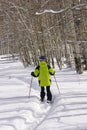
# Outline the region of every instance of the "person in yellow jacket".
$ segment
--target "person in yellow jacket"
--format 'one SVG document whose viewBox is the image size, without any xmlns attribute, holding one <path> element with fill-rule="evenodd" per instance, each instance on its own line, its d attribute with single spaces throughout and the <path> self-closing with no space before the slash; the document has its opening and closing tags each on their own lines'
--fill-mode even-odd
<svg viewBox="0 0 87 130">
<path fill-rule="evenodd" d="M 45 56 L 41 56 L 40 58 L 40 62 L 38 66 L 35 68 L 34 72 L 31 72 L 31 75 L 34 77 L 38 77 L 39 84 L 41 88 L 40 97 L 41 97 L 41 101 L 43 102 L 45 97 L 45 88 L 46 86 L 47 96 L 47 102 L 51 102 L 52 100 L 52 94 L 50 90 L 51 80 L 51 75 L 54 75 L 55 74 L 55 70 L 51 67 L 50 68 L 50 64 L 49 66 L 46 61 L 46 57 Z"/>
</svg>

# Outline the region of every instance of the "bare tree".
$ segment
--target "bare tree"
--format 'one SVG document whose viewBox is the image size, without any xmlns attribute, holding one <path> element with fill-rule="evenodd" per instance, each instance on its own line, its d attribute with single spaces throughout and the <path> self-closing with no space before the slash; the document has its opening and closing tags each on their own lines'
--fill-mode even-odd
<svg viewBox="0 0 87 130">
<path fill-rule="evenodd" d="M 16 53 L 20 55 L 20 59 L 21 59 L 25 67 L 31 64 L 35 64 L 34 65 L 38 64 L 38 59 L 40 55 L 46 55 L 47 59 L 47 61 L 55 67 L 54 60 L 55 58 L 59 68 L 62 69 L 63 64 L 66 62 L 67 66 L 71 68 L 74 64 L 75 65 L 77 73 L 81 73 L 83 72 L 82 63 L 84 64 L 86 70 L 87 68 L 87 37 L 87 10 L 86 5 L 87 7 L 87 1 L 85 0 L 50 0 L 40 0 L 9 0 L 1 0 L 0 3 L 0 9 L 1 7 L 0 14 L 0 53 L 3 54 L 12 54 Z"/>
</svg>

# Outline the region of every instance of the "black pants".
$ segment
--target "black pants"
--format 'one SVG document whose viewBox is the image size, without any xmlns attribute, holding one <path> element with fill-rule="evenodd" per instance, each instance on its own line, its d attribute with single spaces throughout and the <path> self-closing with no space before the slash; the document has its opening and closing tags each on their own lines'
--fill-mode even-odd
<svg viewBox="0 0 87 130">
<path fill-rule="evenodd" d="M 47 97 L 48 98 L 46 99 L 51 101 L 52 99 L 52 95 L 50 90 L 50 86 L 46 86 Z M 40 96 L 42 100 L 45 98 L 45 87 L 41 87 L 41 89 Z"/>
</svg>

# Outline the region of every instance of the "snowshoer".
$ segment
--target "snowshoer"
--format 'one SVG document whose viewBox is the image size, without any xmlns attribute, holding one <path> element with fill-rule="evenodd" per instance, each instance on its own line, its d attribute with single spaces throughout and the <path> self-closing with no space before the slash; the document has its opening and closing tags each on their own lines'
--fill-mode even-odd
<svg viewBox="0 0 87 130">
<path fill-rule="evenodd" d="M 51 76 L 49 75 L 54 75 L 55 73 L 54 69 L 51 67 L 50 68 L 50 64 L 49 66 L 46 61 L 46 57 L 44 56 L 40 56 L 39 60 L 40 58 L 40 62 L 39 65 L 35 68 L 34 72 L 31 72 L 31 75 L 34 77 L 38 77 L 39 85 L 41 88 L 40 96 L 41 98 L 41 102 L 43 102 L 45 97 L 45 88 L 46 86 L 47 98 L 47 102 L 51 102 L 52 100 L 52 94 L 50 90 L 51 80 Z"/>
</svg>

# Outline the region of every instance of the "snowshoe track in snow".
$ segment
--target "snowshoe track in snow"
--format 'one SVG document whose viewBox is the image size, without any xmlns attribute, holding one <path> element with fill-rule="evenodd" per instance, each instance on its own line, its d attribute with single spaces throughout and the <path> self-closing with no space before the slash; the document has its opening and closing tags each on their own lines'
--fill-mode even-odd
<svg viewBox="0 0 87 130">
<path fill-rule="evenodd" d="M 31 93 L 30 98 L 28 97 L 29 91 L 29 85 L 31 78 L 30 73 L 32 70 L 32 68 L 24 69 L 21 63 L 20 62 L 16 62 L 14 63 L 10 62 L 6 63 L 0 63 L 0 130 L 55 130 L 87 130 L 87 73 L 81 74 L 83 75 L 78 76 L 73 70 L 69 69 L 56 72 L 56 76 L 61 94 L 62 95 L 59 95 L 54 78 L 52 78 L 52 87 L 51 87 L 53 95 L 55 95 L 55 99 L 53 104 L 49 104 L 45 103 L 41 104 L 39 100 L 39 90 L 38 84 L 36 79 L 33 80 L 33 86 L 31 90 Z"/>
</svg>

